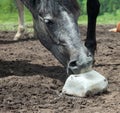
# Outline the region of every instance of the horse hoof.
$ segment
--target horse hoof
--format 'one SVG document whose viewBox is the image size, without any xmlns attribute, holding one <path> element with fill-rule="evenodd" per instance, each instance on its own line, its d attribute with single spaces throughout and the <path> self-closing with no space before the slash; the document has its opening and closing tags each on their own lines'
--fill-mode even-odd
<svg viewBox="0 0 120 113">
<path fill-rule="evenodd" d="M 16 34 L 13 40 L 16 41 L 20 39 L 21 35 L 22 34 Z"/>
</svg>

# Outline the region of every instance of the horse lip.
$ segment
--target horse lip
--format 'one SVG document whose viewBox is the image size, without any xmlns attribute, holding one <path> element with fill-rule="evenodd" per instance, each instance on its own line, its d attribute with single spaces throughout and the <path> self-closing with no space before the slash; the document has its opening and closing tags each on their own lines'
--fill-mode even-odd
<svg viewBox="0 0 120 113">
<path fill-rule="evenodd" d="M 71 69 L 70 67 L 67 68 L 67 72 L 69 75 L 72 74 L 79 74 L 79 71 L 77 66 L 75 66 L 75 67 Z"/>
<path fill-rule="evenodd" d="M 82 67 L 84 66 L 80 67 L 77 67 L 77 66 L 70 68 L 72 67 L 68 67 L 67 69 L 67 73 L 68 75 L 75 74 L 79 74 L 87 72 L 91 70 L 92 70 L 92 65 L 88 65 L 86 66 Z"/>
</svg>

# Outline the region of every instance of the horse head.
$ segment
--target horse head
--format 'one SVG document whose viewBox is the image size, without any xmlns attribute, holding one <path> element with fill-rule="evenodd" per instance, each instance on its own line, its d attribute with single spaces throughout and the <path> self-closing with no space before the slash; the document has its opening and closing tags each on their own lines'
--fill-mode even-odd
<svg viewBox="0 0 120 113">
<path fill-rule="evenodd" d="M 32 13 L 33 17 L 35 34 L 43 45 L 50 51 L 51 51 L 53 55 L 57 58 L 59 62 L 63 64 L 66 67 L 68 74 L 76 73 L 74 74 L 80 73 L 84 70 L 88 70 L 91 67 L 93 60 L 91 53 L 89 52 L 81 40 L 80 35 L 79 27 L 78 26 L 77 21 L 79 14 L 79 8 L 76 0 L 21 0 L 30 11 Z"/>
</svg>

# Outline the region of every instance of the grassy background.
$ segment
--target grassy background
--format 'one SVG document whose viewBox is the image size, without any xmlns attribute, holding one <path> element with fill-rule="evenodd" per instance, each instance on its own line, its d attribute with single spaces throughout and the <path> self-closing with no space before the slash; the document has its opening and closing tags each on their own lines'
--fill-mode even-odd
<svg viewBox="0 0 120 113">
<path fill-rule="evenodd" d="M 15 0 L 0 0 L 0 30 L 16 30 L 17 28 L 18 23 L 18 19 L 17 8 Z M 97 20 L 97 24 L 112 24 L 116 25 L 120 20 L 120 5 L 117 3 L 120 3 L 120 0 L 108 0 L 110 1 L 104 0 L 99 0 L 101 5 L 100 10 L 100 15 L 99 15 Z M 81 7 L 81 14 L 82 14 L 79 18 L 78 22 L 79 24 L 83 24 L 86 25 L 87 23 L 87 16 L 85 15 L 86 13 L 86 1 L 88 0 L 77 0 Z M 28 25 L 32 25 L 32 17 L 29 11 L 25 8 L 25 24 Z"/>
<path fill-rule="evenodd" d="M 17 30 L 18 22 L 18 15 L 17 11 L 11 13 L 7 12 L 3 12 L 5 13 L 0 12 L 0 29 L 1 31 L 8 30 L 14 31 L 15 30 L 16 31 Z M 32 17 L 30 13 L 26 8 L 25 11 L 25 24 L 28 25 L 32 25 Z"/>
<path fill-rule="evenodd" d="M 97 19 L 97 24 L 101 25 L 108 24 L 113 24 L 111 25 L 115 24 L 116 25 L 120 20 L 120 12 L 117 13 L 119 14 L 112 14 L 106 13 L 103 15 L 99 15 Z M 79 17 L 78 23 L 81 24 L 87 24 L 87 16 L 85 15 L 83 15 Z"/>
<path fill-rule="evenodd" d="M 17 12 L 7 13 L 8 12 L 4 13 L 0 12 L 0 30 L 11 30 L 13 31 L 17 29 L 18 21 L 18 16 Z M 116 25 L 120 20 L 120 10 L 119 10 L 115 13 L 117 14 L 104 13 L 104 15 L 102 15 L 98 16 L 97 20 L 97 24 L 112 24 Z M 28 25 L 32 25 L 32 17 L 30 13 L 26 8 L 25 11 L 25 24 Z M 87 16 L 85 15 L 81 15 L 79 18 L 78 23 L 81 24 L 86 25 L 87 23 Z"/>
</svg>

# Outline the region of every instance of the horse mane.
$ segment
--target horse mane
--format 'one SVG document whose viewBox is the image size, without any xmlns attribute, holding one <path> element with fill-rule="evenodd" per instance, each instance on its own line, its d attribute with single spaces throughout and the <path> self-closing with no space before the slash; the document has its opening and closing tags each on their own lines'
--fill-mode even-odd
<svg viewBox="0 0 120 113">
<path fill-rule="evenodd" d="M 59 11 L 58 8 L 58 4 L 57 0 L 37 0 L 40 1 L 40 5 L 38 5 L 37 9 L 39 9 L 39 13 L 42 15 L 49 13 L 50 14 L 57 15 Z"/>
</svg>

